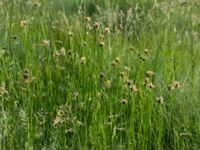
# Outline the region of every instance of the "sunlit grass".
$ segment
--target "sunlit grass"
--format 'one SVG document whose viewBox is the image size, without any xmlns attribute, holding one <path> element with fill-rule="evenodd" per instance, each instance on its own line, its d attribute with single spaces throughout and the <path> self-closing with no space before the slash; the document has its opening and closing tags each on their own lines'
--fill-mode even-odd
<svg viewBox="0 0 200 150">
<path fill-rule="evenodd" d="M 199 2 L 194 0 L 187 2 L 162 0 L 154 1 L 119 1 L 104 1 L 98 0 L 93 2 L 84 0 L 57 1 L 49 0 L 34 1 L 14 0 L 2 0 L 0 4 L 0 15 L 3 20 L 0 25 L 0 146 L 2 150 L 31 149 L 128 149 L 199 149 L 200 145 L 199 112 L 199 98 L 200 48 L 199 41 L 200 35 Z"/>
</svg>

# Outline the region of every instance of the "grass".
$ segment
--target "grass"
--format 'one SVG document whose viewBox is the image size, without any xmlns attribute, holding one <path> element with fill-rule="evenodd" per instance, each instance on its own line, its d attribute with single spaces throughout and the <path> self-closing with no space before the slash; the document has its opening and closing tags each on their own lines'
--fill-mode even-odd
<svg viewBox="0 0 200 150">
<path fill-rule="evenodd" d="M 0 13 L 2 19 L 0 26 L 0 146 L 2 150 L 30 149 L 42 150 L 51 149 L 109 149 L 113 150 L 130 149 L 200 149 L 200 130 L 199 126 L 200 120 L 199 114 L 200 64 L 200 47 L 199 43 L 200 33 L 199 11 L 200 3 L 196 0 L 182 2 L 177 0 L 173 1 L 167 0 L 148 1 L 142 0 L 95 1 L 77 0 L 61 1 L 45 0 L 36 1 L 14 0 L 2 0 L 0 4 L 1 8 Z"/>
</svg>

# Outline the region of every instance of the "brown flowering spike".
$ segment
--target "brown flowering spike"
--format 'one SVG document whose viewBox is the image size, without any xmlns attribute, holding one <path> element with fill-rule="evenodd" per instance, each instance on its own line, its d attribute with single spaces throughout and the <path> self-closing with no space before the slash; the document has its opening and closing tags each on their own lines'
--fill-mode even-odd
<svg viewBox="0 0 200 150">
<path fill-rule="evenodd" d="M 23 21 L 20 21 L 20 26 L 22 27 L 26 27 L 28 25 L 28 21 L 25 20 L 21 20 Z"/>
<path fill-rule="evenodd" d="M 111 32 L 110 31 L 109 27 L 105 27 L 107 28 L 104 28 L 104 32 L 107 33 Z"/>
<path fill-rule="evenodd" d="M 60 54 L 61 55 L 65 55 L 65 53 L 66 51 L 64 47 L 63 47 L 59 50 Z"/>
<path fill-rule="evenodd" d="M 105 35 L 101 34 L 100 33 L 99 38 L 101 41 L 104 40 L 104 36 Z"/>
<path fill-rule="evenodd" d="M 136 49 L 133 47 L 134 46 L 130 47 L 130 51 L 134 51 Z"/>
<path fill-rule="evenodd" d="M 128 79 L 127 81 L 126 81 L 128 86 L 131 86 L 133 84 L 133 80 Z"/>
<path fill-rule="evenodd" d="M 164 101 L 162 100 L 164 100 L 162 96 L 157 96 L 159 97 L 156 97 L 157 102 L 162 105 L 163 105 Z"/>
<path fill-rule="evenodd" d="M 98 29 L 99 25 L 99 22 L 96 21 L 93 26 L 95 28 L 93 29 Z"/>
<path fill-rule="evenodd" d="M 74 133 L 75 132 L 74 129 L 70 128 L 68 129 L 66 129 L 65 133 L 66 131 L 66 134 Z"/>
<path fill-rule="evenodd" d="M 147 86 L 150 82 L 150 80 L 147 76 L 144 81 L 144 86 Z"/>
<path fill-rule="evenodd" d="M 53 122 L 53 124 L 54 126 L 58 124 L 62 121 L 62 117 L 58 116 L 57 115 Z"/>
<path fill-rule="evenodd" d="M 120 71 L 120 75 L 119 73 L 120 77 L 124 77 L 125 73 L 122 71 L 121 73 Z"/>
<path fill-rule="evenodd" d="M 154 74 L 154 72 L 152 71 L 147 71 L 146 74 L 147 77 L 152 77 Z"/>
<path fill-rule="evenodd" d="M 85 64 L 86 62 L 86 58 L 85 57 L 81 57 L 80 62 L 80 64 Z"/>
<path fill-rule="evenodd" d="M 145 49 L 144 52 L 146 54 L 148 54 L 148 49 Z"/>
<path fill-rule="evenodd" d="M 175 90 L 174 86 L 172 85 L 168 85 L 168 90 L 171 91 Z"/>
<path fill-rule="evenodd" d="M 13 35 L 12 38 L 13 40 L 17 40 L 17 36 L 15 35 Z"/>
<path fill-rule="evenodd" d="M 113 67 L 117 65 L 118 64 L 114 61 L 112 61 L 111 64 Z"/>
<path fill-rule="evenodd" d="M 150 89 L 154 89 L 155 87 L 155 86 L 151 81 L 148 85 L 148 86 Z"/>
<path fill-rule="evenodd" d="M 182 137 L 183 138 L 190 137 L 190 134 L 185 132 L 179 134 L 181 138 Z"/>
<path fill-rule="evenodd" d="M 117 63 L 121 62 L 120 61 L 120 58 L 118 57 L 117 57 L 113 60 Z"/>
<path fill-rule="evenodd" d="M 120 60 L 120 59 L 121 58 L 117 57 L 111 62 L 112 66 L 115 66 L 119 64 Z"/>
<path fill-rule="evenodd" d="M 105 83 L 105 87 L 110 88 L 111 88 L 112 85 L 110 80 L 107 80 Z"/>
<path fill-rule="evenodd" d="M 35 7 L 40 7 L 41 5 L 42 4 L 38 2 L 34 2 L 33 5 Z"/>
<path fill-rule="evenodd" d="M 176 81 L 172 83 L 173 84 L 168 85 L 168 89 L 169 91 L 173 91 L 173 90 L 181 88 L 183 86 L 178 82 Z"/>
<path fill-rule="evenodd" d="M 128 88 L 132 91 L 130 92 L 137 93 L 139 91 L 137 87 L 135 86 L 137 85 L 132 85 Z"/>
<path fill-rule="evenodd" d="M 83 42 L 83 46 L 86 47 L 87 45 L 87 43 L 85 42 Z"/>
<path fill-rule="evenodd" d="M 49 40 L 43 40 L 42 43 L 44 46 L 49 46 L 50 45 Z"/>
<path fill-rule="evenodd" d="M 27 69 L 25 69 L 23 73 L 23 77 L 24 83 L 28 83 L 29 81 L 29 74 Z"/>
<path fill-rule="evenodd" d="M 3 81 L 0 85 L 0 96 L 2 96 L 7 93 L 6 86 L 4 82 Z"/>
<path fill-rule="evenodd" d="M 102 93 L 98 92 L 96 94 L 97 99 L 98 99 L 102 97 Z"/>
<path fill-rule="evenodd" d="M 59 57 L 60 55 L 59 51 L 55 51 L 53 55 L 55 57 Z"/>
<path fill-rule="evenodd" d="M 69 31 L 68 34 L 71 38 L 74 34 L 72 33 L 74 32 Z"/>
<path fill-rule="evenodd" d="M 179 82 L 175 81 L 174 83 L 174 87 L 175 89 L 180 88 L 181 88 L 181 84 Z"/>
<path fill-rule="evenodd" d="M 123 105 L 127 105 L 128 104 L 128 100 L 126 99 L 122 99 L 121 102 Z"/>
<path fill-rule="evenodd" d="M 100 42 L 99 45 L 101 47 L 105 46 L 104 45 L 104 42 Z"/>
<path fill-rule="evenodd" d="M 147 58 L 142 56 L 139 58 L 143 61 L 146 61 Z"/>
<path fill-rule="evenodd" d="M 87 16 L 86 18 L 85 18 L 87 22 L 90 22 L 91 18 Z"/>
<path fill-rule="evenodd" d="M 124 68 L 124 72 L 128 73 L 130 70 L 130 68 L 126 66 Z"/>
</svg>

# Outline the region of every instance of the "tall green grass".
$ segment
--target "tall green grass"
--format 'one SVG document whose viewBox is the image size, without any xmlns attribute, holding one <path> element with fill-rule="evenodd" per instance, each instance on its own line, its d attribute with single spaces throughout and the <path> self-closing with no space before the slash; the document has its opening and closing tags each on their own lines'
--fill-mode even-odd
<svg viewBox="0 0 200 150">
<path fill-rule="evenodd" d="M 200 3 L 196 0 L 185 2 L 165 0 L 151 1 L 140 0 L 112 1 L 62 0 L 58 1 L 48 0 L 35 1 L 15 0 L 1 0 L 0 5 L 0 15 L 2 19 L 0 25 L 0 146 L 2 150 L 41 149 L 132 149 L 200 149 L 200 139 L 199 95 L 200 52 L 199 37 L 200 32 L 199 11 Z"/>
</svg>

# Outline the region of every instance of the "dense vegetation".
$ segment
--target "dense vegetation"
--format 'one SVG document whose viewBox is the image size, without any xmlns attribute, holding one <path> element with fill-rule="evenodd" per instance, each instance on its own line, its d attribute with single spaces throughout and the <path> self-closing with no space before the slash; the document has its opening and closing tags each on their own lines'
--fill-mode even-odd
<svg viewBox="0 0 200 150">
<path fill-rule="evenodd" d="M 0 133 L 0 150 L 19 150 L 26 149 L 33 150 L 97 149 L 125 150 L 162 149 L 168 150 L 175 149 L 199 149 L 200 145 L 200 64 L 200 0 L 181 1 L 175 0 L 65 0 L 0 0 Z"/>
</svg>

